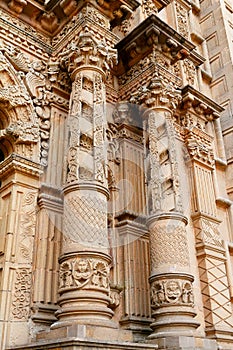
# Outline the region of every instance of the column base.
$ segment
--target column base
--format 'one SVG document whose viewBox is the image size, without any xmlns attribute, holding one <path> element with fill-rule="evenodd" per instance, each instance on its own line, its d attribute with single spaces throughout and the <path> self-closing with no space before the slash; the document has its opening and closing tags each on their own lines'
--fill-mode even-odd
<svg viewBox="0 0 233 350">
<path fill-rule="evenodd" d="M 52 332 L 39 334 L 35 342 L 28 344 L 14 347 L 10 350 L 45 350 L 49 349 L 60 350 L 88 350 L 93 349 L 110 350 L 218 350 L 219 348 L 215 340 L 211 340 L 207 339 L 181 336 L 161 338 L 156 340 L 145 343 L 136 343 L 132 341 L 132 334 L 130 331 L 114 330 L 114 332 L 111 330 L 107 331 L 101 327 L 76 326 L 60 329 Z"/>
<path fill-rule="evenodd" d="M 135 343 L 133 339 L 133 334 L 130 330 L 112 329 L 96 325 L 97 326 L 90 325 L 72 324 L 74 325 L 52 330 L 48 332 L 42 332 L 38 334 L 34 342 L 27 345 L 15 347 L 14 350 L 37 350 L 44 349 L 75 350 L 81 349 L 86 350 L 94 349 L 115 350 L 150 350 L 148 349 L 155 350 L 159 347 L 155 344 L 140 343 Z"/>
<path fill-rule="evenodd" d="M 218 346 L 215 340 L 211 340 L 207 339 L 191 337 L 187 336 L 170 336 L 166 337 L 162 337 L 157 339 L 149 340 L 148 343 L 150 344 L 154 344 L 158 346 L 158 350 L 162 349 L 171 350 L 218 350 Z"/>
</svg>

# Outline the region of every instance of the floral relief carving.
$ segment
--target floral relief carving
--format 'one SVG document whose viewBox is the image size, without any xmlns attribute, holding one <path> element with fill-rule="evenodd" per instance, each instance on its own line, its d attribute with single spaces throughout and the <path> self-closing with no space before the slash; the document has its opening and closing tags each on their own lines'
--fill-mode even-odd
<svg viewBox="0 0 233 350">
<path fill-rule="evenodd" d="M 4 55 L 0 54 L 2 58 L 1 62 L 5 62 L 4 70 L 8 71 L 10 66 L 12 71 L 19 72 L 17 79 L 21 83 L 7 86 L 0 89 L 0 103 L 6 102 L 16 109 L 20 115 L 20 120 L 12 123 L 9 131 L 16 138 L 18 143 L 32 142 L 37 143 L 40 139 L 40 160 L 42 165 L 46 166 L 49 146 L 50 126 L 50 109 L 49 105 L 51 98 L 49 80 L 46 67 L 42 60 L 34 61 L 30 62 L 27 56 L 23 55 L 21 51 L 8 45 L 4 50 Z M 24 119 L 26 115 L 28 119 Z"/>
<path fill-rule="evenodd" d="M 103 126 L 105 123 L 104 107 L 105 95 L 105 90 L 101 75 L 97 74 L 96 73 L 94 83 L 94 114 L 93 118 L 94 130 L 94 137 L 93 141 L 94 147 L 94 153 L 95 175 L 95 179 L 102 183 L 106 183 L 107 175 L 107 169 L 106 160 L 107 162 L 105 151 L 105 131 Z"/>
<path fill-rule="evenodd" d="M 81 66 L 86 65 L 93 66 L 100 69 L 104 72 L 109 71 L 111 66 L 117 61 L 117 54 L 115 49 L 113 49 L 107 44 L 105 39 L 98 41 L 94 37 L 86 27 L 80 34 L 77 42 L 73 41 L 69 44 L 67 50 L 60 54 L 61 65 L 67 67 L 69 72 L 73 72 L 77 68 Z"/>
<path fill-rule="evenodd" d="M 189 154 L 190 155 L 192 159 L 196 159 L 212 167 L 214 166 L 214 155 L 212 145 L 212 137 L 210 136 L 205 132 L 196 126 L 185 130 L 185 141 Z"/>
<path fill-rule="evenodd" d="M 76 258 L 76 259 L 65 261 L 60 265 L 60 271 L 59 275 L 60 281 L 60 293 L 63 289 L 72 288 L 80 289 L 87 288 L 100 288 L 109 291 L 109 267 L 107 263 L 101 260 L 96 259 L 80 258 Z"/>
<path fill-rule="evenodd" d="M 165 106 L 172 110 L 176 110 L 175 109 L 181 100 L 181 95 L 180 91 L 174 86 L 172 82 L 167 79 L 162 79 L 161 76 L 157 75 L 146 85 L 140 86 L 137 92 L 133 93 L 130 102 L 138 104 L 143 106 L 152 108 L 153 107 L 161 106 Z"/>
<path fill-rule="evenodd" d="M 152 282 L 151 287 L 151 304 L 152 308 L 157 308 L 163 306 L 170 305 L 193 306 L 194 301 L 193 292 L 193 287 L 191 282 L 177 279 L 167 279 Z"/>
<path fill-rule="evenodd" d="M 187 59 L 185 59 L 183 60 L 184 72 L 185 72 L 187 81 L 189 85 L 193 86 L 195 84 L 196 74 L 196 68 L 194 64 L 191 60 Z"/>
<path fill-rule="evenodd" d="M 30 298 L 31 282 L 31 271 L 27 268 L 23 268 L 16 270 L 16 278 L 13 296 L 12 303 L 12 312 L 13 318 L 23 320 L 27 320 L 29 315 Z"/>
</svg>

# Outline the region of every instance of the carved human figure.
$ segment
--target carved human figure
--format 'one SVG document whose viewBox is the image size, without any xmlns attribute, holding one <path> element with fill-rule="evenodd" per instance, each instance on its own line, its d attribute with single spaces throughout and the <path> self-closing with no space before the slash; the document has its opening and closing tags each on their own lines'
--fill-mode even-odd
<svg viewBox="0 0 233 350">
<path fill-rule="evenodd" d="M 166 287 L 166 298 L 168 302 L 173 303 L 177 302 L 179 299 L 182 293 L 179 283 L 176 281 L 168 281 L 166 284 L 165 289 Z"/>
<path fill-rule="evenodd" d="M 184 282 L 182 294 L 182 299 L 183 303 L 193 304 L 194 300 L 193 301 L 193 296 L 192 285 L 188 282 L 186 282 L 185 284 Z"/>
<path fill-rule="evenodd" d="M 75 261 L 73 274 L 74 282 L 78 287 L 86 282 L 87 282 L 91 275 L 91 273 L 89 265 L 87 261 L 83 259 L 82 259 L 77 262 L 76 263 Z"/>
</svg>

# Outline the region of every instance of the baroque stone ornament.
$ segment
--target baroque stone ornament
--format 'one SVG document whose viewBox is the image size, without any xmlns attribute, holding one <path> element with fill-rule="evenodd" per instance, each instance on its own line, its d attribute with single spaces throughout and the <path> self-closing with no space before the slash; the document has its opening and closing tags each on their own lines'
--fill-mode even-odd
<svg viewBox="0 0 233 350">
<path fill-rule="evenodd" d="M 194 302 L 193 297 L 193 289 L 192 285 L 190 281 L 165 279 L 151 283 L 151 300 L 152 308 L 159 307 L 163 305 L 171 305 L 175 304 L 178 305 L 182 305 L 193 306 Z"/>
<path fill-rule="evenodd" d="M 12 312 L 13 318 L 21 320 L 27 320 L 29 315 L 30 300 L 31 278 L 31 270 L 27 268 L 21 268 L 16 271 L 16 275 L 15 288 L 13 296 L 12 307 Z"/>
<path fill-rule="evenodd" d="M 130 100 L 131 103 L 136 103 L 145 107 L 150 108 L 161 106 L 166 107 L 172 111 L 175 109 L 181 100 L 181 91 L 176 88 L 168 79 L 164 79 L 158 76 L 152 79 L 148 84 L 139 88 L 139 90 Z"/>
<path fill-rule="evenodd" d="M 231 1 L 191 0 L 0 0 L 0 349 L 34 350 L 51 348 L 62 350 L 69 348 L 135 350 L 164 349 L 233 350 L 232 206 L 233 129 L 232 108 L 233 55 L 230 48 L 232 6 Z"/>
<path fill-rule="evenodd" d="M 81 69 L 81 67 L 89 66 L 97 68 L 102 72 L 107 73 L 105 72 L 109 71 L 113 64 L 115 64 L 117 59 L 116 50 L 108 46 L 105 40 L 101 41 L 96 40 L 91 34 L 88 30 L 88 28 L 86 28 L 79 34 L 79 38 L 77 42 L 72 41 L 66 51 L 60 54 L 61 64 L 66 66 L 70 72 L 74 75 L 76 75 L 76 71 Z"/>
<path fill-rule="evenodd" d="M 155 339 L 168 332 L 170 336 L 174 335 L 178 332 L 181 334 L 186 335 L 198 328 L 199 324 L 194 318 L 196 314 L 194 309 L 193 282 L 193 276 L 187 274 L 165 273 L 150 278 L 151 286 L 151 298 L 152 316 L 156 320 L 151 324 L 151 328 L 155 331 L 149 336 L 149 339 Z"/>
<path fill-rule="evenodd" d="M 79 289 L 92 288 L 101 288 L 109 290 L 109 266 L 104 262 L 100 260 L 92 259 L 85 259 L 79 258 L 81 259 L 75 259 L 70 261 L 66 261 L 61 264 L 60 269 L 60 292 L 65 288 L 75 288 Z"/>
<path fill-rule="evenodd" d="M 113 312 L 109 307 L 110 301 L 110 258 L 107 254 L 95 251 L 92 248 L 92 251 L 63 254 L 60 259 L 59 282 L 59 302 L 61 309 L 57 311 L 56 315 L 59 321 L 53 325 L 53 328 L 62 327 L 63 321 L 67 323 L 72 322 L 85 322 L 85 318 L 89 324 L 91 322 L 97 322 L 101 326 L 101 322 L 105 322 L 111 319 Z M 72 309 L 73 318 L 70 320 L 69 315 Z M 92 321 L 90 321 L 91 315 L 95 315 Z M 96 318 L 96 312 L 98 312 L 98 317 Z"/>
</svg>

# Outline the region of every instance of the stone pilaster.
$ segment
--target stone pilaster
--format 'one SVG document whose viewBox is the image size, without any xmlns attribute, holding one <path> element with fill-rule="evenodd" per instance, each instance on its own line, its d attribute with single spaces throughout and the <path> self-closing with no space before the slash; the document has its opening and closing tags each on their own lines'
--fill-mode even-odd
<svg viewBox="0 0 233 350">
<path fill-rule="evenodd" d="M 213 339 L 217 339 L 221 342 L 229 341 L 232 342 L 232 327 L 233 321 L 232 317 L 231 298 L 229 291 L 229 281 L 227 278 L 227 253 L 224 245 L 222 233 L 220 229 L 221 220 L 218 216 L 218 212 L 216 204 L 216 190 L 214 186 L 214 180 L 213 176 L 215 169 L 216 152 L 213 148 L 213 137 L 207 130 L 214 130 L 214 125 L 217 138 L 219 154 L 220 159 L 224 159 L 224 152 L 220 135 L 220 131 L 217 119 L 221 107 L 206 99 L 197 96 L 197 92 L 186 89 L 184 92 L 184 97 L 185 103 L 182 110 L 186 110 L 187 123 L 184 129 L 185 141 L 190 159 L 190 180 L 193 192 L 195 188 L 195 195 L 192 199 L 192 217 L 196 241 L 196 248 L 202 295 L 205 323 L 205 330 L 208 337 Z M 204 123 L 207 124 L 208 128 L 204 127 Z"/>
</svg>

